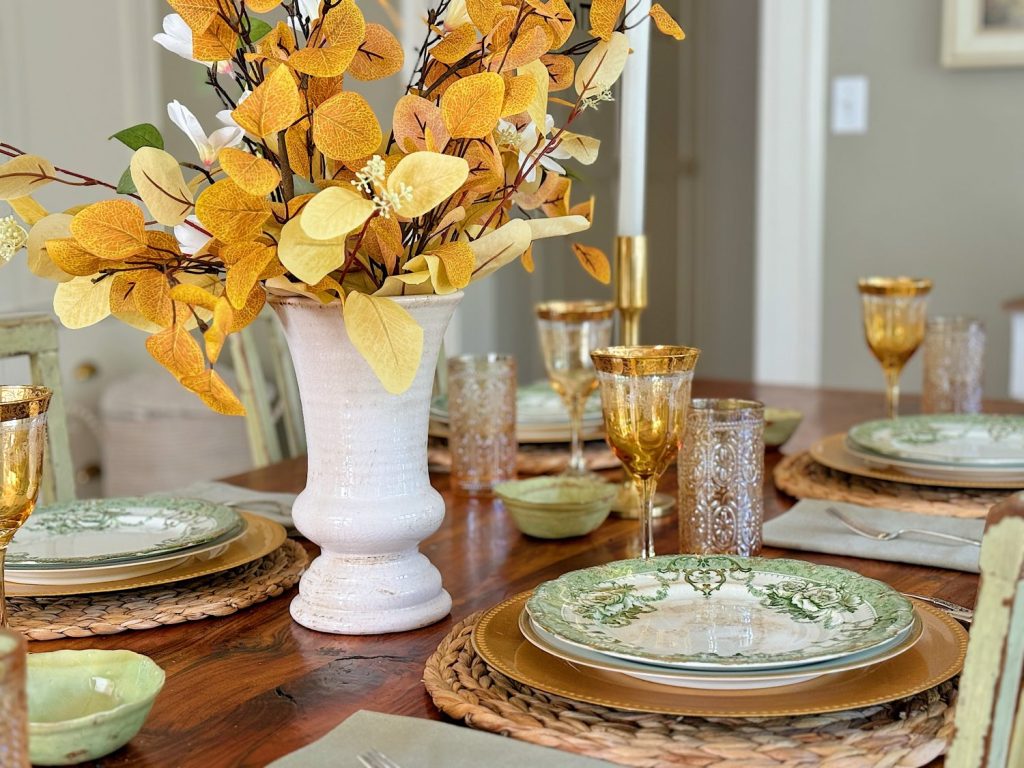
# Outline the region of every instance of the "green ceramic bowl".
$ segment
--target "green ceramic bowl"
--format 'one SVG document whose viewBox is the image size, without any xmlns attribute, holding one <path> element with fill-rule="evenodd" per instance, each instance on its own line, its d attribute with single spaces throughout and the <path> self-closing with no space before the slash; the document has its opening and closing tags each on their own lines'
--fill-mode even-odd
<svg viewBox="0 0 1024 768">
<path fill-rule="evenodd" d="M 765 421 L 764 442 L 767 447 L 779 447 L 789 440 L 795 432 L 802 420 L 803 414 L 799 411 L 790 409 L 770 408 L 765 407 L 764 412 Z"/>
<path fill-rule="evenodd" d="M 586 535 L 599 527 L 609 515 L 612 502 L 618 491 L 618 485 L 594 479 L 555 476 L 534 478 L 503 483 L 495 487 L 494 492 L 500 498 L 522 532 L 538 538 L 555 539 Z"/>
<path fill-rule="evenodd" d="M 72 765 L 102 757 L 122 747 L 138 733 L 164 683 L 165 672 L 148 657 L 125 650 L 63 650 L 29 655 L 27 681 L 30 759 L 33 764 L 45 766 Z"/>
</svg>

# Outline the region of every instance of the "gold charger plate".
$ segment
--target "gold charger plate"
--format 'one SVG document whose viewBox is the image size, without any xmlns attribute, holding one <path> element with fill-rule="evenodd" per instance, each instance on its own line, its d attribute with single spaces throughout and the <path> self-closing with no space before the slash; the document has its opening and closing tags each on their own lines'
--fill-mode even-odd
<svg viewBox="0 0 1024 768">
<path fill-rule="evenodd" d="M 474 648 L 487 665 L 511 679 L 543 691 L 574 700 L 625 710 L 698 717 L 768 717 L 816 714 L 860 708 L 905 698 L 929 689 L 957 675 L 963 667 L 968 637 L 966 631 L 954 620 L 936 608 L 913 600 L 924 626 L 922 637 L 914 647 L 894 658 L 871 667 L 845 672 L 785 687 L 736 691 L 672 688 L 608 672 L 582 668 L 545 653 L 526 640 L 519 628 L 519 616 L 530 595 L 528 591 L 509 599 L 486 612 L 475 628 L 472 639 Z"/>
<path fill-rule="evenodd" d="M 216 574 L 254 561 L 272 552 L 281 546 L 288 536 L 283 526 L 264 517 L 246 512 L 240 512 L 247 522 L 246 534 L 230 544 L 223 553 L 212 559 L 201 561 L 192 560 L 170 569 L 151 574 L 112 581 L 66 585 L 44 585 L 24 584 L 7 581 L 4 586 L 7 595 L 13 597 L 51 597 L 121 591 L 161 585 Z"/>
<path fill-rule="evenodd" d="M 977 489 L 1021 490 L 1024 486 L 1020 481 L 991 480 L 951 480 L 918 476 L 903 472 L 895 468 L 873 467 L 848 452 L 845 446 L 846 435 L 843 433 L 830 436 L 820 440 L 810 447 L 809 453 L 814 460 L 831 469 L 862 477 L 922 486 Z"/>
</svg>

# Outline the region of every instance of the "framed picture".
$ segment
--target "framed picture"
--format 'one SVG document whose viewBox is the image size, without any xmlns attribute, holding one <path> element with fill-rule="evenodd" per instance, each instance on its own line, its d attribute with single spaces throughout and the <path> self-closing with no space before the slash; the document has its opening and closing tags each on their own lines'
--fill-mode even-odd
<svg viewBox="0 0 1024 768">
<path fill-rule="evenodd" d="M 1009 67 L 1024 66 L 1024 0 L 944 0 L 944 7 L 942 31 L 942 65 L 952 68 L 971 67 Z"/>
</svg>

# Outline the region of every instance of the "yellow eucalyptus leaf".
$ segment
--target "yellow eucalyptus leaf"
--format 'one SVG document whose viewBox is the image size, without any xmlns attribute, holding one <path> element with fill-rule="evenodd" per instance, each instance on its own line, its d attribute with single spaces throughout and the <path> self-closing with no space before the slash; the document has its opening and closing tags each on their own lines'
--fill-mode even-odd
<svg viewBox="0 0 1024 768">
<path fill-rule="evenodd" d="M 102 262 L 99 258 L 84 249 L 71 237 L 45 240 L 44 247 L 47 255 L 58 268 L 68 275 L 75 276 L 93 276 L 99 271 Z"/>
<path fill-rule="evenodd" d="M 404 52 L 401 44 L 389 30 L 380 24 L 372 23 L 365 26 L 365 38 L 356 50 L 347 71 L 351 75 L 357 79 L 367 81 L 382 79 L 398 72 L 402 68 L 404 61 Z"/>
<path fill-rule="evenodd" d="M 344 0 L 339 5 L 335 6 L 325 15 L 321 17 L 319 23 L 311 33 L 311 40 L 317 44 L 321 43 L 319 37 L 325 38 L 331 45 L 354 50 L 364 41 L 366 34 L 366 24 L 362 12 L 353 0 Z"/>
<path fill-rule="evenodd" d="M 0 200 L 9 200 L 25 196 L 54 180 L 56 173 L 53 165 L 44 158 L 33 155 L 20 155 L 0 165 Z"/>
<path fill-rule="evenodd" d="M 276 8 L 281 4 L 281 0 L 244 0 L 245 6 L 251 11 L 257 13 L 268 13 Z"/>
<path fill-rule="evenodd" d="M 219 357 L 234 320 L 234 312 L 231 304 L 226 297 L 220 297 L 215 306 L 212 320 L 204 333 L 206 355 L 212 365 L 216 363 Z"/>
<path fill-rule="evenodd" d="M 350 161 L 369 156 L 378 149 L 383 138 L 379 123 L 367 101 L 358 93 L 345 91 L 327 100 L 313 113 L 313 140 L 317 147 L 327 157 L 342 161 Z"/>
<path fill-rule="evenodd" d="M 398 394 L 406 391 L 412 383 L 420 366 L 423 344 L 423 330 L 406 310 L 389 298 L 370 296 L 355 292 L 349 294 L 344 306 L 344 320 L 349 340 L 369 365 L 387 392 Z"/>
<path fill-rule="evenodd" d="M 61 282 L 69 281 L 76 274 L 63 269 L 55 260 L 54 255 L 50 252 L 49 243 L 57 239 L 70 238 L 70 227 L 73 217 L 66 214 L 58 213 L 47 216 L 34 225 L 29 232 L 26 244 L 28 255 L 27 264 L 31 272 L 37 276 Z M 98 263 L 98 259 L 89 253 L 92 262 Z M 94 270 L 86 274 L 96 274 Z"/>
<path fill-rule="evenodd" d="M 147 243 L 144 218 L 141 210 L 134 204 L 125 200 L 107 200 L 90 205 L 75 215 L 70 225 L 71 233 L 80 245 L 101 258 L 122 261 L 140 253 L 146 249 Z"/>
<path fill-rule="evenodd" d="M 505 84 L 501 76 L 494 73 L 485 72 L 458 79 L 450 85 L 441 98 L 441 109 L 443 118 L 448 131 L 453 138 L 480 138 L 492 133 L 500 118 L 504 97 Z"/>
<path fill-rule="evenodd" d="M 161 327 L 144 318 L 136 307 L 134 291 L 138 271 L 118 272 L 112 277 L 109 298 L 110 310 L 112 315 L 125 324 L 148 333 L 155 333 L 160 331 Z"/>
<path fill-rule="evenodd" d="M 278 257 L 283 265 L 294 275 L 307 284 L 315 284 L 331 272 L 341 267 L 346 258 L 345 236 L 327 240 L 310 238 L 302 229 L 300 218 L 296 218 L 287 222 L 282 229 L 281 236 L 278 246 Z"/>
<path fill-rule="evenodd" d="M 265 138 L 290 126 L 302 113 L 301 100 L 294 77 L 287 68 L 277 67 L 232 113 L 233 119 L 248 133 L 261 138 Z"/>
<path fill-rule="evenodd" d="M 560 140 L 559 147 L 569 154 L 572 158 L 584 165 L 591 165 L 597 160 L 601 143 L 599 139 L 564 131 Z"/>
<path fill-rule="evenodd" d="M 466 10 L 470 19 L 480 32 L 484 34 L 490 33 L 494 26 L 495 18 L 502 6 L 501 0 L 465 0 Z"/>
<path fill-rule="evenodd" d="M 604 42 L 610 40 L 624 8 L 625 0 L 592 0 L 589 17 L 591 26 L 590 32 L 591 36 L 601 38 Z"/>
<path fill-rule="evenodd" d="M 393 271 L 404 250 L 402 240 L 402 233 L 400 225 L 395 217 L 384 218 L 377 217 L 370 220 L 362 245 L 365 253 L 376 262 L 385 266 L 388 272 Z"/>
<path fill-rule="evenodd" d="M 505 72 L 516 69 L 534 61 L 538 61 L 540 57 L 548 52 L 553 44 L 553 33 L 547 25 L 541 23 L 522 30 L 506 51 L 499 51 L 491 56 L 491 69 L 498 72 Z"/>
<path fill-rule="evenodd" d="M 345 235 L 362 226 L 374 212 L 375 204 L 350 188 L 340 187 L 329 187 L 316 194 L 303 209 L 299 219 L 302 230 L 310 238 L 321 240 L 331 240 Z"/>
<path fill-rule="evenodd" d="M 609 284 L 611 280 L 611 266 L 607 256 L 600 248 L 573 243 L 572 249 L 579 262 L 590 275 L 603 284 Z"/>
<path fill-rule="evenodd" d="M 432 133 L 434 141 L 438 147 L 443 147 L 450 138 L 439 108 L 432 102 L 419 96 L 409 94 L 402 97 L 396 102 L 393 118 L 393 131 L 396 143 L 407 152 L 427 149 L 426 136 L 427 130 Z"/>
<path fill-rule="evenodd" d="M 214 311 L 219 298 L 205 288 L 194 284 L 182 283 L 170 289 L 170 296 L 174 301 L 193 306 L 201 307 L 212 312 Z"/>
<path fill-rule="evenodd" d="M 526 272 L 532 274 L 535 270 L 535 265 L 533 253 L 532 243 L 521 256 L 521 264 Z"/>
<path fill-rule="evenodd" d="M 258 284 L 251 291 L 245 303 L 242 307 L 235 310 L 233 314 L 232 323 L 229 333 L 235 333 L 243 329 L 253 322 L 259 315 L 266 303 L 266 291 L 263 286 Z"/>
<path fill-rule="evenodd" d="M 307 48 L 300 49 L 291 55 L 287 61 L 288 65 L 296 71 L 317 78 L 327 78 L 342 75 L 350 65 L 356 52 L 356 48 L 343 48 L 338 45 L 329 47 Z"/>
<path fill-rule="evenodd" d="M 236 53 L 239 41 L 239 37 L 229 24 L 220 18 L 216 18 L 202 34 L 193 34 L 193 58 L 199 61 L 229 61 L 233 59 Z"/>
<path fill-rule="evenodd" d="M 564 0 L 526 0 L 545 21 L 551 30 L 554 37 L 551 48 L 561 48 L 567 41 L 575 28 L 575 16 L 572 10 Z"/>
<path fill-rule="evenodd" d="M 183 324 L 179 323 L 150 336 L 145 343 L 147 350 L 154 359 L 180 381 L 183 378 L 201 375 L 205 368 L 205 361 L 199 344 L 185 328 Z"/>
<path fill-rule="evenodd" d="M 542 62 L 538 60 L 530 63 L 519 69 L 520 74 L 530 77 L 535 82 L 535 88 L 530 101 L 525 108 L 531 120 L 540 132 L 545 132 L 548 109 L 549 76 L 547 69 Z"/>
<path fill-rule="evenodd" d="M 531 74 L 522 74 L 514 77 L 507 77 L 504 100 L 501 111 L 502 117 L 506 117 L 526 111 L 536 96 L 538 85 Z"/>
<path fill-rule="evenodd" d="M 175 318 L 173 302 L 171 296 L 171 288 L 165 275 L 161 272 L 154 270 L 138 270 L 133 296 L 136 308 L 145 319 L 158 326 L 167 327 L 173 323 Z"/>
<path fill-rule="evenodd" d="M 582 216 L 575 216 L 569 215 L 552 218 L 540 218 L 528 220 L 527 224 L 531 232 L 531 239 L 534 240 L 573 234 L 590 229 L 590 222 Z"/>
<path fill-rule="evenodd" d="M 241 249 L 245 249 L 244 254 L 240 256 L 228 267 L 226 277 L 226 295 L 232 306 L 237 309 L 243 308 L 252 290 L 269 266 L 276 261 L 276 252 L 274 248 L 258 243 L 250 243 L 233 246 Z"/>
<path fill-rule="evenodd" d="M 195 35 L 204 32 L 219 15 L 221 11 L 220 0 L 167 0 L 169 5 L 179 14 Z"/>
<path fill-rule="evenodd" d="M 33 226 L 39 221 L 50 214 L 47 210 L 30 196 L 15 197 L 7 201 L 10 206 L 19 217 L 29 226 Z"/>
<path fill-rule="evenodd" d="M 575 82 L 576 93 L 585 98 L 596 95 L 608 89 L 617 81 L 625 66 L 630 50 L 628 38 L 624 33 L 614 32 L 608 42 L 599 42 L 587 55 L 577 68 Z"/>
<path fill-rule="evenodd" d="M 222 179 L 203 191 L 196 202 L 196 213 L 202 224 L 214 237 L 225 243 L 252 240 L 261 234 L 263 226 L 272 211 L 266 198 L 248 193 L 230 179 Z"/>
<path fill-rule="evenodd" d="M 402 158 L 387 179 L 387 189 L 398 196 L 403 189 L 411 191 L 411 196 L 403 197 L 396 209 L 398 215 L 407 218 L 415 218 L 434 208 L 456 192 L 468 178 L 469 166 L 464 158 L 424 151 L 411 154 Z"/>
<path fill-rule="evenodd" d="M 475 264 L 475 257 L 473 251 L 467 242 L 457 241 L 444 244 L 430 250 L 429 254 L 439 260 L 445 282 L 444 294 L 465 288 L 470 282 Z M 437 290 L 440 295 L 443 290 Z M 435 288 L 439 287 L 435 282 Z"/>
<path fill-rule="evenodd" d="M 186 376 L 181 378 L 181 384 L 197 395 L 208 407 L 217 412 L 226 415 L 245 416 L 245 408 L 230 388 L 214 370 L 206 370 L 199 374 Z"/>
<path fill-rule="evenodd" d="M 186 183 L 177 160 L 164 150 L 153 147 L 142 147 L 134 153 L 130 165 L 132 179 L 139 194 L 153 218 L 158 222 L 166 226 L 175 226 L 183 222 L 192 210 L 193 204 L 193 196 Z"/>
<path fill-rule="evenodd" d="M 53 305 L 55 313 L 65 327 L 73 329 L 88 327 L 106 318 L 111 313 L 110 305 L 111 279 L 106 279 L 96 282 L 90 277 L 74 277 L 71 281 L 60 283 L 57 287 L 54 296 Z"/>
<path fill-rule="evenodd" d="M 678 23 L 664 7 L 658 3 L 653 4 L 649 13 L 659 31 L 677 40 L 683 40 L 686 35 Z"/>
<path fill-rule="evenodd" d="M 430 49 L 430 54 L 437 60 L 449 65 L 457 62 L 477 47 L 479 42 L 476 29 L 472 23 L 464 23 L 449 32 Z"/>
<path fill-rule="evenodd" d="M 223 170 L 242 190 L 258 197 L 269 195 L 280 184 L 281 176 L 277 168 L 269 161 L 263 158 L 233 147 L 227 147 L 220 150 L 218 159 Z"/>
<path fill-rule="evenodd" d="M 256 47 L 261 57 L 276 61 L 284 61 L 297 50 L 297 45 L 294 32 L 284 21 L 280 21 L 262 39 L 258 41 Z M 250 59 L 250 54 L 246 54 L 246 58 Z"/>
<path fill-rule="evenodd" d="M 148 258 L 156 260 L 163 260 L 179 258 L 182 254 L 177 239 L 172 233 L 168 232 L 152 230 L 147 230 L 146 236 L 148 251 L 144 255 Z"/>
<path fill-rule="evenodd" d="M 547 54 L 539 59 L 548 71 L 548 92 L 556 92 L 567 88 L 573 85 L 575 72 L 575 63 L 571 57 L 560 54 Z"/>
<path fill-rule="evenodd" d="M 592 223 L 593 223 L 595 204 L 595 197 L 591 196 L 588 200 L 571 207 L 569 211 L 570 215 L 577 215 L 582 216 Z"/>
<path fill-rule="evenodd" d="M 426 269 L 417 272 L 388 276 L 382 286 L 371 294 L 374 296 L 383 297 L 390 297 L 410 295 L 428 295 L 434 292 L 430 279 L 430 273 Z"/>
<path fill-rule="evenodd" d="M 470 247 L 474 253 L 475 265 L 472 276 L 472 281 L 482 279 L 522 255 L 530 245 L 532 239 L 530 227 L 523 219 L 513 219 L 497 229 L 470 243 Z"/>
</svg>

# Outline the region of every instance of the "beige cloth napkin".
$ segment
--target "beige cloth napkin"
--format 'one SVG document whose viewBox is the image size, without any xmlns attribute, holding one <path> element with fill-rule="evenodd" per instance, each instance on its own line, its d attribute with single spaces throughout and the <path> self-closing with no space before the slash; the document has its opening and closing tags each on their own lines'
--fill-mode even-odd
<svg viewBox="0 0 1024 768">
<path fill-rule="evenodd" d="M 183 487 L 177 488 L 154 495 L 201 499 L 206 501 L 223 504 L 228 504 L 239 510 L 261 515 L 289 528 L 293 527 L 291 509 L 297 494 L 276 492 L 256 491 L 217 481 L 202 481 Z"/>
<path fill-rule="evenodd" d="M 403 768 L 592 768 L 610 768 L 613 764 L 462 727 L 418 718 L 396 716 L 360 710 L 318 741 L 270 764 L 270 768 L 362 768 L 357 756 L 375 748 Z"/>
<path fill-rule="evenodd" d="M 980 539 L 984 531 L 985 520 L 925 515 L 830 501 L 805 499 L 798 502 L 791 510 L 765 523 L 763 537 L 765 545 L 778 547 L 945 568 L 975 573 L 979 572 L 979 547 L 938 540 L 908 533 L 889 541 L 876 541 L 856 534 L 826 511 L 827 507 L 836 507 L 854 521 L 875 529 L 887 531 L 903 528 L 916 528 Z"/>
</svg>

